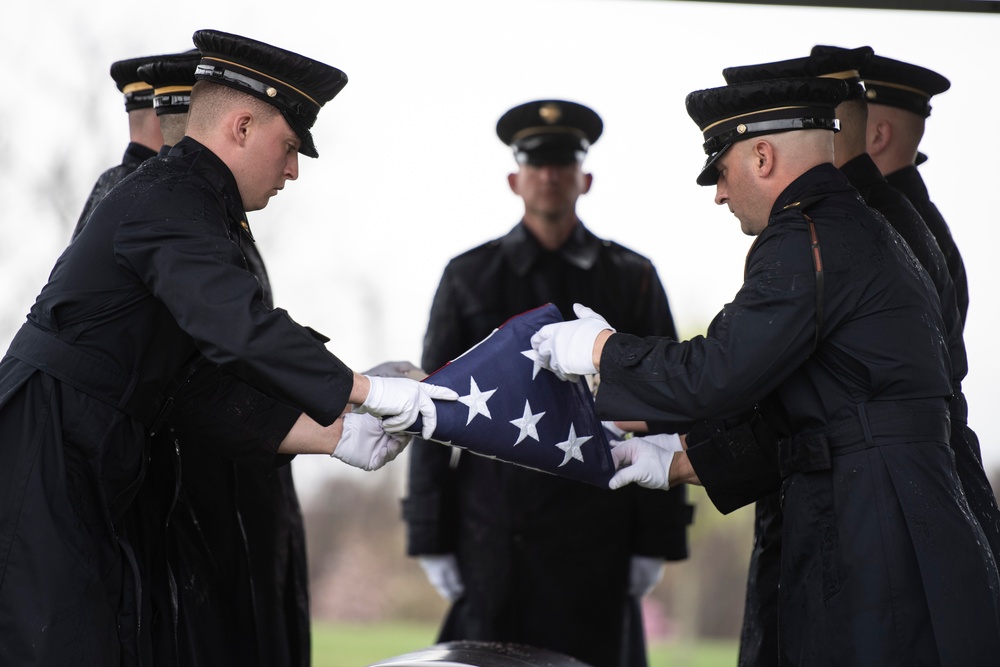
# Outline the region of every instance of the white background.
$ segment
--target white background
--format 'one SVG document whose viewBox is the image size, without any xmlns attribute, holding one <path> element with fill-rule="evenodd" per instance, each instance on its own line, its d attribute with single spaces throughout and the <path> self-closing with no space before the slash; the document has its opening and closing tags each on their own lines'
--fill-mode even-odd
<svg viewBox="0 0 1000 667">
<path fill-rule="evenodd" d="M 950 78 L 953 89 L 935 98 L 922 150 L 932 158 L 920 169 L 965 259 L 972 297 L 966 332 L 971 370 L 965 386 L 988 468 L 1000 465 L 1000 427 L 994 417 L 1000 352 L 993 342 L 998 322 L 994 275 L 1000 238 L 994 197 L 998 188 L 997 127 L 1000 17 L 988 14 L 819 9 L 640 0 L 460 0 L 320 2 L 162 2 L 52 0 L 20 4 L 19 17 L 6 16 L 0 29 L 0 176 L 0 350 L 5 348 L 69 237 L 76 217 L 98 173 L 119 161 L 127 141 L 126 114 L 107 68 L 113 60 L 190 49 L 193 30 L 211 28 L 242 34 L 314 57 L 346 71 L 351 82 L 322 112 L 313 132 L 322 158 L 302 158 L 300 178 L 250 220 L 270 272 L 277 303 L 296 319 L 332 337 L 330 349 L 359 371 L 386 359 L 419 360 L 429 304 L 448 258 L 505 232 L 518 221 L 522 206 L 505 184 L 514 160 L 494 134 L 495 121 L 509 107 L 535 98 L 563 98 L 583 102 L 602 114 L 606 131 L 584 164 L 595 176 L 594 187 L 577 208 L 590 229 L 648 255 L 657 265 L 683 335 L 699 334 L 741 283 L 744 256 L 750 242 L 726 208 L 713 205 L 714 190 L 694 184 L 703 157 L 700 134 L 684 110 L 684 97 L 692 90 L 723 85 L 723 67 L 801 57 L 814 45 L 871 46 L 882 55 L 931 67 Z M 305 493 L 326 476 L 347 471 L 339 462 L 300 456 L 294 471 Z"/>
</svg>

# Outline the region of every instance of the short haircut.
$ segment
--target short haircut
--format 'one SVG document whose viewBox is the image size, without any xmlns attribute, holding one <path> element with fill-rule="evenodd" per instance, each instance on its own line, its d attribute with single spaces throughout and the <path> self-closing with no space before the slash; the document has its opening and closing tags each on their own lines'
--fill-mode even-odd
<svg viewBox="0 0 1000 667">
<path fill-rule="evenodd" d="M 173 113 L 171 114 L 165 114 L 158 117 L 165 144 L 172 145 L 176 143 L 185 135 L 188 115 L 187 113 Z"/>
<path fill-rule="evenodd" d="M 249 109 L 264 122 L 281 113 L 277 108 L 252 96 L 230 87 L 203 80 L 196 82 L 192 90 L 189 115 L 189 123 L 199 127 L 203 127 L 235 106 L 241 106 Z"/>
</svg>

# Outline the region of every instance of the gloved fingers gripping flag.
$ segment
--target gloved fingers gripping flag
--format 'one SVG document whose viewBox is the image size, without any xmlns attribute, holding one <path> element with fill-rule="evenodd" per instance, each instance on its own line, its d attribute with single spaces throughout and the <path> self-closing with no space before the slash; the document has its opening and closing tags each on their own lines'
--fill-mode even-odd
<svg viewBox="0 0 1000 667">
<path fill-rule="evenodd" d="M 432 437 L 435 441 L 465 449 L 473 453 L 607 488 L 615 469 L 606 432 L 595 413 L 593 397 L 584 378 L 574 382 L 562 381 L 540 364 L 530 342 L 531 336 L 546 324 L 563 321 L 558 309 L 551 303 L 509 319 L 485 339 L 426 378 L 427 383 L 451 388 L 460 394 L 458 401 L 435 401 L 438 422 Z M 421 424 L 419 420 L 407 430 L 419 434 Z"/>
</svg>

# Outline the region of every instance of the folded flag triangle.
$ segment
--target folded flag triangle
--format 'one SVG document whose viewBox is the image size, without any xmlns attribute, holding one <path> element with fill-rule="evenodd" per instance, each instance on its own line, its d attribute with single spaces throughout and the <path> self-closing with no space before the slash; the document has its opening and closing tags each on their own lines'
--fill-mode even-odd
<svg viewBox="0 0 1000 667">
<path fill-rule="evenodd" d="M 574 382 L 561 381 L 552 372 L 542 368 L 530 343 L 531 336 L 546 324 L 563 321 L 558 308 L 551 303 L 510 318 L 484 340 L 430 375 L 423 381 L 453 389 L 461 396 L 457 401 L 436 401 L 438 422 L 432 440 L 477 454 L 606 488 L 615 470 L 606 432 L 595 413 L 593 397 L 584 378 Z M 409 429 L 419 434 L 419 421 Z"/>
</svg>

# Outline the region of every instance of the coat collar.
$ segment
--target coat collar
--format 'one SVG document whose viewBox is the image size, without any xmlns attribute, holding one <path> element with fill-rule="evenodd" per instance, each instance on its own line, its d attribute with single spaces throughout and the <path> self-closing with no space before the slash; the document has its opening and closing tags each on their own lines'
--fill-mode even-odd
<svg viewBox="0 0 1000 667">
<path fill-rule="evenodd" d="M 835 167 L 830 163 L 825 163 L 812 168 L 805 172 L 792 182 L 786 188 L 777 198 L 772 208 L 771 215 L 773 217 L 784 209 L 796 207 L 796 203 L 814 196 L 831 192 L 852 190 L 851 186 L 843 172 Z"/>
<path fill-rule="evenodd" d="M 209 149 L 192 138 L 186 136 L 167 152 L 167 158 L 178 158 L 188 163 L 190 171 L 199 175 L 210 183 L 223 199 L 231 222 L 241 229 L 253 241 L 235 177 L 227 165 Z"/>
<path fill-rule="evenodd" d="M 122 164 L 130 167 L 135 168 L 146 160 L 157 155 L 157 152 L 149 148 L 142 144 L 135 142 L 130 142 L 127 147 L 123 155 Z"/>
<path fill-rule="evenodd" d="M 863 153 L 843 165 L 840 169 L 847 178 L 850 184 L 858 190 L 867 202 L 872 187 L 885 182 L 885 179 L 868 153 Z"/>
<path fill-rule="evenodd" d="M 509 232 L 498 240 L 501 250 L 517 274 L 521 276 L 526 274 L 546 251 L 541 246 L 522 221 Z M 601 247 L 606 243 L 586 229 L 582 222 L 578 222 L 567 241 L 555 253 L 568 263 L 581 269 L 588 270 L 596 263 Z"/>
<path fill-rule="evenodd" d="M 927 188 L 922 178 L 916 165 L 910 165 L 888 175 L 886 179 L 893 187 L 901 191 L 909 197 L 911 196 L 925 201 L 929 201 L 929 196 Z"/>
</svg>

